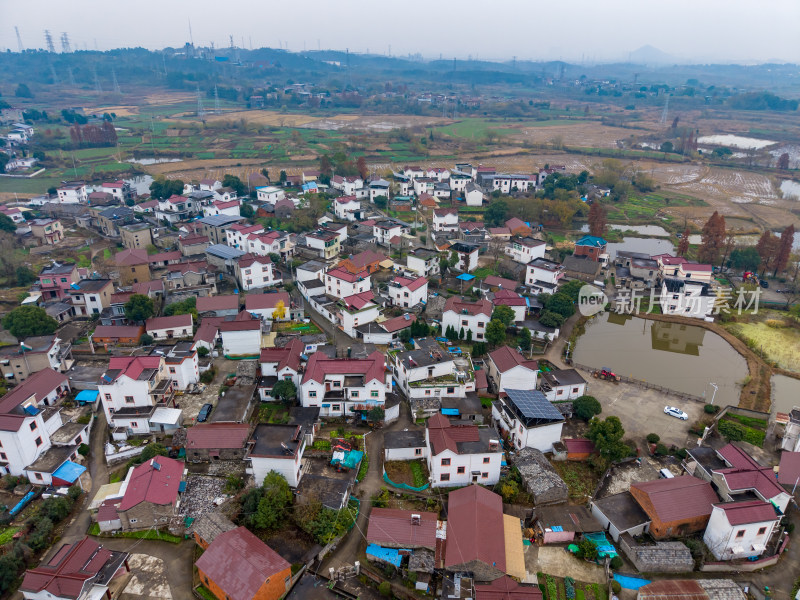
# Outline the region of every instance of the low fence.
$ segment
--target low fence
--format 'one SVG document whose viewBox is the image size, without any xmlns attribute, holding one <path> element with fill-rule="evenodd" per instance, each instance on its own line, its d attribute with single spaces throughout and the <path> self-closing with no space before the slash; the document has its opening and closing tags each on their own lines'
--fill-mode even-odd
<svg viewBox="0 0 800 600">
<path fill-rule="evenodd" d="M 401 483 L 396 483 L 391 480 L 388 476 L 384 468 L 383 473 L 383 480 L 388 484 L 399 489 L 406 490 L 414 492 L 421 492 L 428 489 L 430 487 L 430 483 L 426 483 L 424 486 L 416 487 L 411 486 L 407 484 Z"/>
<path fill-rule="evenodd" d="M 672 395 L 682 399 L 695 401 L 706 404 L 708 399 L 702 397 L 682 392 L 656 384 L 642 380 L 625 376 L 618 375 L 620 382 L 630 383 L 648 389 L 653 389 L 661 392 L 665 394 Z M 573 361 L 570 366 L 592 373 L 601 369 L 580 364 Z"/>
<path fill-rule="evenodd" d="M 135 447 L 123 451 L 105 455 L 106 464 L 110 465 L 122 462 L 127 460 L 142 453 L 145 447 L 144 445 L 139 447 Z"/>
<path fill-rule="evenodd" d="M 727 562 L 708 562 L 702 565 L 699 570 L 703 572 L 753 572 L 776 564 L 780 558 L 779 554 L 766 558 L 753 561 L 731 563 Z"/>
</svg>

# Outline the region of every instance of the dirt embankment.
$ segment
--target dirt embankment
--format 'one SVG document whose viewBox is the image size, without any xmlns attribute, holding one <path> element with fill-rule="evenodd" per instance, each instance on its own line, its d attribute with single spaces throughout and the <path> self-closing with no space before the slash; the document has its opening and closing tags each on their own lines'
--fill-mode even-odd
<svg viewBox="0 0 800 600">
<path fill-rule="evenodd" d="M 639 317 L 652 320 L 676 323 L 701 327 L 710 331 L 720 336 L 734 348 L 747 362 L 749 374 L 749 379 L 742 389 L 740 395 L 739 407 L 765 412 L 769 412 L 771 404 L 771 377 L 773 373 L 773 368 L 767 364 L 751 350 L 747 346 L 744 342 L 728 331 L 714 323 L 707 322 L 693 318 L 677 316 L 653 314 L 638 314 Z"/>
</svg>

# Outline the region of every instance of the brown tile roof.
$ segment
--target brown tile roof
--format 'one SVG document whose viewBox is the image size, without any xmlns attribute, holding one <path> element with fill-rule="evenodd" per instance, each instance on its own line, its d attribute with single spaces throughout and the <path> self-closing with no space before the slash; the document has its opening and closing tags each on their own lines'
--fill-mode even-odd
<svg viewBox="0 0 800 600">
<path fill-rule="evenodd" d="M 149 260 L 146 250 L 140 249 L 125 249 L 115 255 L 115 263 L 119 266 L 131 266 L 135 265 L 148 264 Z"/>
<path fill-rule="evenodd" d="M 437 455 L 447 450 L 459 455 L 458 443 L 463 442 L 480 442 L 480 435 L 477 425 L 472 425 L 454 426 L 450 423 L 449 419 L 439 412 L 428 419 L 427 423 L 428 435 L 433 454 Z"/>
<path fill-rule="evenodd" d="M 436 539 L 437 514 L 430 512 L 421 512 L 382 508 L 373 508 L 370 514 L 367 535 L 367 542 L 382 545 L 389 544 L 394 547 L 435 549 Z M 412 515 L 419 515 L 419 524 L 412 524 Z"/>
<path fill-rule="evenodd" d="M 146 320 L 146 327 L 147 331 L 166 329 L 184 328 L 185 327 L 192 328 L 193 319 L 191 314 L 185 314 L 183 315 L 177 315 L 151 318 Z"/>
<path fill-rule="evenodd" d="M 723 510 L 728 521 L 733 526 L 754 523 L 773 521 L 779 519 L 780 517 L 771 503 L 759 500 L 753 500 L 751 501 L 743 501 L 715 504 L 714 506 Z"/>
<path fill-rule="evenodd" d="M 542 600 L 543 594 L 537 585 L 521 585 L 506 575 L 484 585 L 478 584 L 475 585 L 476 600 Z"/>
<path fill-rule="evenodd" d="M 709 483 L 688 475 L 679 477 L 643 482 L 636 482 L 631 484 L 631 490 L 639 490 L 648 497 L 656 514 L 648 514 L 649 507 L 641 506 L 651 518 L 657 518 L 664 523 L 711 515 L 712 505 L 720 500 Z"/>
<path fill-rule="evenodd" d="M 500 496 L 478 485 L 472 485 L 448 493 L 448 512 L 447 535 L 444 566 L 449 567 L 477 560 L 494 566 L 501 571 L 505 571 L 505 546 L 502 501 Z"/>
<path fill-rule="evenodd" d="M 96 327 L 93 336 L 94 339 L 103 338 L 110 338 L 114 339 L 139 337 L 144 331 L 141 326 L 123 326 L 100 326 Z"/>
<path fill-rule="evenodd" d="M 379 324 L 388 332 L 391 333 L 410 327 L 416 320 L 416 315 L 408 313 L 385 321 Z"/>
<path fill-rule="evenodd" d="M 718 454 L 732 467 L 718 470 L 714 472 L 722 474 L 730 490 L 738 490 L 755 489 L 765 498 L 770 499 L 786 492 L 777 482 L 771 467 L 763 467 L 748 454 L 736 445 L 730 443 L 718 450 Z"/>
<path fill-rule="evenodd" d="M 525 359 L 518 351 L 507 346 L 502 346 L 491 352 L 489 356 L 497 368 L 500 373 L 504 373 L 517 366 L 521 366 L 533 370 L 538 370 L 538 362 Z"/>
<path fill-rule="evenodd" d="M 129 478 L 126 490 L 118 509 L 122 513 L 143 502 L 147 502 L 158 505 L 173 505 L 178 501 L 179 488 L 185 463 L 163 456 L 158 456 L 133 468 L 133 472 Z"/>
<path fill-rule="evenodd" d="M 256 597 L 260 588 L 269 578 L 290 570 L 290 564 L 262 541 L 243 526 L 232 530 L 219 534 L 196 562 L 196 566 L 232 600 L 250 600 Z"/>
<path fill-rule="evenodd" d="M 349 257 L 349 261 L 355 266 L 363 269 L 369 265 L 382 262 L 384 260 L 388 257 L 384 254 L 370 250 L 366 250 Z"/>
<path fill-rule="evenodd" d="M 273 293 L 253 294 L 248 294 L 246 297 L 245 306 L 247 311 L 263 309 L 274 309 L 279 302 L 283 302 L 284 306 L 288 309 L 291 303 L 290 297 L 287 292 L 271 292 Z"/>
<path fill-rule="evenodd" d="M 385 357 L 381 352 L 375 351 L 364 359 L 331 359 L 319 352 L 312 354 L 306 368 L 303 378 L 303 382 L 312 381 L 323 383 L 326 375 L 330 374 L 347 375 L 364 375 L 365 384 L 374 379 L 383 382 L 385 378 Z"/>
<path fill-rule="evenodd" d="M 474 302 L 465 300 L 463 297 L 451 296 L 447 300 L 443 309 L 443 313 L 451 310 L 459 314 L 467 314 L 472 315 L 485 314 L 488 318 L 492 313 L 492 305 L 490 301 L 483 299 Z"/>
<path fill-rule="evenodd" d="M 243 448 L 249 436 L 250 430 L 249 425 L 242 423 L 200 423 L 187 429 L 186 449 L 202 449 Z"/>
<path fill-rule="evenodd" d="M 637 600 L 708 600 L 709 596 L 703 587 L 695 580 L 662 580 L 655 581 L 639 588 L 637 596 Z"/>
<path fill-rule="evenodd" d="M 239 299 L 238 295 L 231 294 L 229 295 L 223 295 L 203 297 L 198 297 L 196 301 L 196 308 L 198 312 L 202 312 L 220 310 L 227 310 L 236 309 L 238 313 Z"/>
<path fill-rule="evenodd" d="M 37 403 L 41 402 L 44 398 L 60 385 L 68 384 L 67 376 L 48 367 L 33 374 L 20 384 L 0 398 L 0 431 L 18 431 L 25 419 L 25 414 L 17 414 L 15 410 L 32 395 L 35 395 Z"/>
<path fill-rule="evenodd" d="M 415 291 L 429 282 L 425 277 L 410 278 L 399 276 L 395 276 L 391 282 L 407 288 L 411 291 Z"/>
<path fill-rule="evenodd" d="M 493 275 L 489 275 L 483 280 L 483 284 L 488 286 L 501 288 L 507 290 L 514 291 L 520 284 L 519 282 L 505 278 Z"/>
</svg>

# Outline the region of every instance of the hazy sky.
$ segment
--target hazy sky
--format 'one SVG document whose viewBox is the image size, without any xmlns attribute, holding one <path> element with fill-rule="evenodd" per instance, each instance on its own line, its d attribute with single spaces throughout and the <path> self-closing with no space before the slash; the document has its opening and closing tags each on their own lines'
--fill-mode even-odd
<svg viewBox="0 0 800 600">
<path fill-rule="evenodd" d="M 181 0 L 23 0 L 0 0 L 0 48 L 18 49 L 14 26 L 18 25 L 25 48 L 44 47 L 44 29 L 51 30 L 58 50 L 61 32 L 67 32 L 74 46 L 87 49 L 142 46 L 152 49 L 181 45 L 189 39 L 189 18 L 195 45 L 228 46 L 232 34 L 237 45 L 247 47 L 287 47 L 293 51 L 327 48 L 384 54 L 399 56 L 420 52 L 424 57 L 510 59 L 614 60 L 627 58 L 629 52 L 648 44 L 679 58 L 696 61 L 763 61 L 773 59 L 800 62 L 800 0 L 535 0 L 460 0 L 452 3 L 439 0 L 404 0 L 398 3 L 384 0 Z"/>
</svg>

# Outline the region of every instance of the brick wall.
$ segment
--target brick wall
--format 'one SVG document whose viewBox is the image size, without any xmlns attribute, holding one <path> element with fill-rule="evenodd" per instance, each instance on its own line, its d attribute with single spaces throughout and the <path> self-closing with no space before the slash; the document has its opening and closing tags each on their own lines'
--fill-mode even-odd
<svg viewBox="0 0 800 600">
<path fill-rule="evenodd" d="M 148 529 L 151 527 L 168 527 L 170 519 L 173 515 L 173 505 L 165 505 L 165 506 L 153 504 L 149 502 L 142 502 L 126 511 L 118 513 L 122 524 L 122 529 L 126 531 Z M 136 521 L 131 522 L 132 518 Z"/>
<path fill-rule="evenodd" d="M 651 519 L 651 523 L 649 531 L 654 538 L 679 537 L 704 530 L 708 522 L 710 515 L 704 515 L 688 519 L 675 520 L 666 522 L 661 520 L 658 515 L 647 494 L 631 486 L 630 492 L 638 503 Z"/>
</svg>

